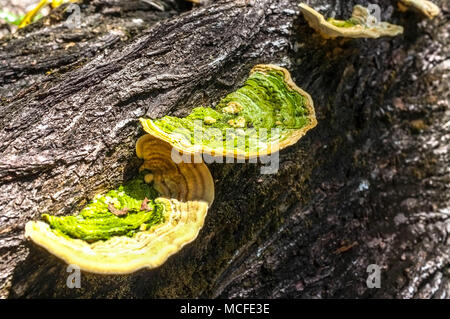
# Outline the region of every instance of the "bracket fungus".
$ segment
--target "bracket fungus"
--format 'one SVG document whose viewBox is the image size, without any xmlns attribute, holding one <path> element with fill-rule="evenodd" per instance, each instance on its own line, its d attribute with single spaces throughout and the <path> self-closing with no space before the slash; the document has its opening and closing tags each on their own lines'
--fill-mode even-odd
<svg viewBox="0 0 450 319">
<path fill-rule="evenodd" d="M 370 14 L 368 9 L 359 5 L 354 6 L 351 19 L 345 20 L 337 20 L 333 18 L 325 19 L 323 15 L 316 11 L 312 8 L 302 2 L 299 6 L 310 27 L 314 29 L 321 34 L 322 37 L 327 39 L 330 38 L 342 37 L 351 38 L 376 38 L 384 36 L 396 36 L 403 33 L 403 27 L 385 22 L 378 21 L 376 17 Z"/>
<path fill-rule="evenodd" d="M 440 14 L 440 8 L 436 5 L 430 1 L 424 0 L 399 0 L 398 5 L 399 10 L 403 12 L 409 10 L 411 10 L 419 12 L 426 16 L 427 18 L 432 19 L 436 16 Z"/>
<path fill-rule="evenodd" d="M 208 209 L 214 198 L 214 185 L 212 177 L 205 163 L 174 163 L 171 159 L 171 146 L 146 134 L 139 139 L 136 145 L 137 156 L 144 160 L 138 177 L 103 195 L 98 195 L 76 216 L 58 216 L 42 215 L 44 221 L 29 221 L 25 227 L 25 236 L 69 264 L 75 264 L 85 271 L 104 274 L 121 274 L 130 273 L 143 268 L 155 268 L 164 263 L 167 258 L 195 239 L 203 225 Z"/>
<path fill-rule="evenodd" d="M 140 119 L 144 129 L 147 133 L 172 145 L 175 149 L 184 154 L 207 154 L 213 156 L 231 157 L 248 159 L 268 155 L 294 144 L 312 128 L 317 124 L 313 102 L 310 95 L 297 86 L 292 80 L 289 71 L 277 65 L 260 65 L 254 66 L 243 86 L 221 99 L 215 107 L 195 107 L 188 116 L 182 118 L 167 116 L 155 120 L 149 119 Z"/>
</svg>

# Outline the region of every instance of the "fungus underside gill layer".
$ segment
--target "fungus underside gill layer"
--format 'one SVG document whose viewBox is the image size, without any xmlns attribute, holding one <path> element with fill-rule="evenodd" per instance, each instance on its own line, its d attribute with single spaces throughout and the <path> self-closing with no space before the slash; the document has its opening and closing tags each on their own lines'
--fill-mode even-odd
<svg viewBox="0 0 450 319">
<path fill-rule="evenodd" d="M 166 116 L 156 120 L 142 120 L 150 121 L 162 131 L 169 135 L 173 133 L 182 135 L 184 139 L 193 144 L 199 144 L 214 148 L 224 148 L 231 146 L 243 151 L 258 151 L 261 144 L 269 143 L 273 141 L 281 140 L 293 130 L 301 129 L 312 124 L 311 113 L 307 106 L 307 98 L 289 86 L 286 82 L 285 75 L 282 71 L 275 69 L 261 71 L 257 70 L 252 72 L 242 87 L 223 98 L 214 108 L 208 107 L 195 107 L 188 116 L 181 118 L 170 116 Z M 262 129 L 266 129 L 265 133 L 260 133 Z"/>
<path fill-rule="evenodd" d="M 72 216 L 53 216 L 46 214 L 42 215 L 43 219 L 49 224 L 53 231 L 60 235 L 92 242 L 100 240 L 106 240 L 114 236 L 133 236 L 136 232 L 148 230 L 152 226 L 164 222 L 163 211 L 163 207 L 154 201 L 158 196 L 158 192 L 150 185 L 145 183 L 143 177 L 145 173 L 141 173 L 138 178 L 134 179 L 103 195 L 97 195 L 78 215 Z M 109 205 L 113 205 L 114 209 L 121 210 L 127 210 L 123 216 L 117 216 L 110 211 Z M 141 209 L 144 201 L 146 206 L 144 210 Z"/>
</svg>

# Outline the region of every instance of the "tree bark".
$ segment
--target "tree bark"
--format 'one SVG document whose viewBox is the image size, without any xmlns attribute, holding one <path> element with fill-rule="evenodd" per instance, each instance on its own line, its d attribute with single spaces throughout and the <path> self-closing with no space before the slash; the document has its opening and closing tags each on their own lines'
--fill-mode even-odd
<svg viewBox="0 0 450 319">
<path fill-rule="evenodd" d="M 187 7 L 168 0 L 163 13 L 138 1 L 98 0 L 81 4 L 81 28 L 70 29 L 64 26 L 64 7 L 45 20 L 1 41 L 0 176 L 0 296 L 5 297 L 90 297 L 95 298 L 292 297 L 297 298 L 336 297 L 445 298 L 450 295 L 450 220 L 449 163 L 450 120 L 448 74 L 449 64 L 449 18 L 447 1 L 435 1 L 444 12 L 433 20 L 423 20 L 415 13 L 402 13 L 395 9 L 396 1 L 371 0 L 381 6 L 382 20 L 405 26 L 403 37 L 360 40 L 324 40 L 309 27 L 299 11 L 296 0 L 220 1 L 184 12 Z M 142 270 L 129 275 L 104 276 L 82 272 L 80 289 L 67 288 L 67 264 L 23 239 L 25 222 L 37 219 L 43 211 L 58 215 L 76 213 L 96 194 L 112 188 L 133 176 L 140 164 L 134 149 L 137 138 L 144 133 L 137 120 L 142 116 L 185 115 L 196 105 L 211 105 L 243 83 L 251 67 L 259 63 L 273 63 L 289 68 L 295 82 L 313 97 L 319 124 L 295 145 L 280 152 L 280 170 L 274 175 L 260 175 L 261 164 L 209 164 L 215 182 L 217 195 L 198 238 L 155 270 Z M 348 17 L 354 4 L 368 5 L 367 1 L 311 0 L 307 2 L 329 16 Z M 381 288 L 369 289 L 366 283 L 370 263 L 381 266 Z"/>
</svg>

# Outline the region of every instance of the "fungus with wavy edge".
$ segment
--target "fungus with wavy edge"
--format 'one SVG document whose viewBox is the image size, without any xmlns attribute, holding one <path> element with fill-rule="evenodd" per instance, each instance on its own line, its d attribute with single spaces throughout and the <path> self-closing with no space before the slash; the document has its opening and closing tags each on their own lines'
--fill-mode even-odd
<svg viewBox="0 0 450 319">
<path fill-rule="evenodd" d="M 206 154 L 219 157 L 252 158 L 268 155 L 294 144 L 311 129 L 317 124 L 312 98 L 292 81 L 290 74 L 285 68 L 269 64 L 263 64 L 254 66 L 243 86 L 221 99 L 215 107 L 195 107 L 188 116 L 181 118 L 170 116 L 165 116 L 159 119 L 140 119 L 145 131 L 156 138 L 161 139 L 171 144 L 175 149 L 184 154 Z"/>
<path fill-rule="evenodd" d="M 170 257 L 196 238 L 204 223 L 208 208 L 214 198 L 214 184 L 211 174 L 204 163 L 184 163 L 176 164 L 171 160 L 170 145 L 147 135 L 139 139 L 136 146 L 138 157 L 145 159 L 138 177 L 102 195 L 98 195 L 76 216 L 59 216 L 43 215 L 44 221 L 29 221 L 25 227 L 25 237 L 70 264 L 76 265 L 85 271 L 103 274 L 122 274 L 134 272 L 142 268 L 154 268 L 160 266 Z"/>
<path fill-rule="evenodd" d="M 323 15 L 316 11 L 312 8 L 302 2 L 299 6 L 300 6 L 302 12 L 309 25 L 318 32 L 326 39 L 339 37 L 354 38 L 376 38 L 384 36 L 396 36 L 403 33 L 403 27 L 385 22 L 379 21 L 372 15 L 370 13 L 368 9 L 359 5 L 354 6 L 352 16 L 349 20 L 337 20 L 333 18 L 326 20 Z"/>
<path fill-rule="evenodd" d="M 440 8 L 436 5 L 430 1 L 424 0 L 399 0 L 398 5 L 399 10 L 403 12 L 406 11 L 410 10 L 414 11 L 419 12 L 427 17 L 427 18 L 432 19 L 436 16 L 440 14 Z"/>
</svg>

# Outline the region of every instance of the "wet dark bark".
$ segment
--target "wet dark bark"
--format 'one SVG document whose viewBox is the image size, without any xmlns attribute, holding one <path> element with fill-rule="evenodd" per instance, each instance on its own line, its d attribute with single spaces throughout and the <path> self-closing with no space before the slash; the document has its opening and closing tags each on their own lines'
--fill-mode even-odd
<svg viewBox="0 0 450 319">
<path fill-rule="evenodd" d="M 223 1 L 183 13 L 174 3 L 161 13 L 149 8 L 132 8 L 126 13 L 105 8 L 120 7 L 120 1 L 99 1 L 82 5 L 82 21 L 91 21 L 81 30 L 62 28 L 63 12 L 44 29 L 37 25 L 30 31 L 31 39 L 15 36 L 2 40 L 0 131 L 0 288 L 2 297 L 378 297 L 448 297 L 450 293 L 449 144 L 450 139 L 448 70 L 449 43 L 448 2 L 437 1 L 444 13 L 430 22 L 412 14 L 395 11 L 395 1 L 370 1 L 380 4 L 383 19 L 405 26 L 404 36 L 371 40 L 322 40 L 307 25 L 297 8 L 297 1 Z M 139 162 L 134 153 L 134 143 L 144 133 L 136 120 L 141 116 L 158 117 L 167 114 L 185 115 L 193 106 L 213 103 L 242 83 L 252 66 L 258 63 L 275 63 L 289 68 L 297 84 L 310 93 L 314 99 L 319 125 L 298 143 L 280 153 L 280 169 L 276 175 L 260 175 L 260 164 L 210 164 L 216 185 L 216 198 L 198 238 L 158 269 L 141 271 L 127 276 L 105 276 L 83 273 L 80 290 L 66 288 L 66 264 L 23 239 L 24 224 L 44 212 L 67 214 L 76 212 L 95 194 L 112 188 L 135 174 Z M 329 14 L 348 16 L 355 1 L 332 1 L 310 0 L 310 4 Z M 368 264 L 377 264 L 382 268 L 381 289 L 369 289 L 366 284 Z M 139 17 L 145 22 L 136 26 L 132 18 Z"/>
</svg>

